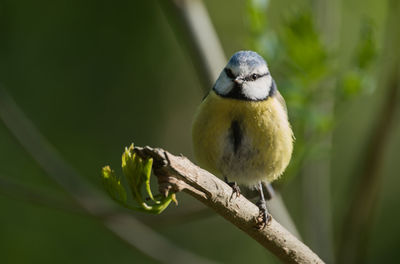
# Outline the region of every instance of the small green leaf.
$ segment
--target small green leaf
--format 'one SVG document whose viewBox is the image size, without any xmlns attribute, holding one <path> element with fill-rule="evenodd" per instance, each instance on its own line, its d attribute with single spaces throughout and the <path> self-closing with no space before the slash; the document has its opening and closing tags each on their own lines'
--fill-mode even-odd
<svg viewBox="0 0 400 264">
<path fill-rule="evenodd" d="M 113 171 L 107 166 L 102 170 L 103 180 L 107 183 L 105 186 L 107 191 L 113 199 L 119 202 L 126 207 L 133 210 L 156 214 L 160 213 L 167 208 L 171 201 L 176 201 L 174 193 L 171 193 L 166 197 L 159 195 L 154 196 L 151 191 L 150 182 L 151 173 L 153 162 L 152 158 L 143 159 L 135 152 L 133 144 L 128 148 L 127 147 L 122 155 L 122 171 L 126 178 L 129 185 L 133 200 L 138 205 L 131 205 L 126 203 L 126 191 Z M 144 187 L 147 197 L 143 197 L 142 190 Z M 151 202 L 150 204 L 145 202 L 146 198 L 150 198 Z"/>
<path fill-rule="evenodd" d="M 132 145 L 129 149 L 125 147 L 125 150 L 122 156 L 122 169 L 124 174 L 127 179 L 128 183 L 134 199 L 139 203 L 142 204 L 143 202 L 140 191 L 141 181 L 141 177 L 139 176 L 143 169 L 142 163 L 142 159 L 136 159 L 135 161 L 136 155 L 133 151 L 133 147 Z"/>
<path fill-rule="evenodd" d="M 150 180 L 152 164 L 153 164 L 153 159 L 150 158 L 144 165 L 143 175 L 144 179 L 143 179 L 145 183 L 145 187 L 147 194 L 151 200 L 157 203 L 159 203 L 159 201 L 155 200 L 151 191 L 150 184 Z"/>
<path fill-rule="evenodd" d="M 127 200 L 127 196 L 125 188 L 121 184 L 120 180 L 111 169 L 109 166 L 106 166 L 102 168 L 102 176 L 103 184 L 110 196 L 116 201 L 124 205 L 126 205 Z"/>
</svg>

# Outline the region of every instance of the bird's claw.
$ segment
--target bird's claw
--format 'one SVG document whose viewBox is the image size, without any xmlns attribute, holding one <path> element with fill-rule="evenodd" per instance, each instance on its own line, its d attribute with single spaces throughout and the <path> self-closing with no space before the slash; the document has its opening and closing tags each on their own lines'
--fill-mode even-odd
<svg viewBox="0 0 400 264">
<path fill-rule="evenodd" d="M 235 194 L 236 194 L 236 198 L 238 198 L 240 196 L 241 192 L 239 187 L 237 183 L 235 182 L 230 182 L 226 183 L 232 188 L 232 193 L 230 199 L 230 201 Z"/>
</svg>

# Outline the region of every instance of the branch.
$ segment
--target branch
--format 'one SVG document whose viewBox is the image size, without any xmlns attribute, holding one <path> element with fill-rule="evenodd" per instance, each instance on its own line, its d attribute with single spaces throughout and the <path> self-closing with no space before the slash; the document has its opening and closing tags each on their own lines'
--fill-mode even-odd
<svg viewBox="0 0 400 264">
<path fill-rule="evenodd" d="M 231 197 L 232 190 L 227 184 L 208 172 L 196 166 L 186 158 L 182 156 L 175 156 L 161 149 L 135 147 L 134 151 L 143 158 L 154 158 L 153 166 L 154 172 L 158 178 L 161 193 L 166 194 L 173 192 L 184 191 L 214 210 L 219 214 L 246 233 L 279 258 L 286 263 L 323 263 L 323 261 L 305 245 L 290 233 L 276 221 L 273 219 L 270 225 L 262 229 L 255 228 L 258 222 L 259 211 L 258 207 L 242 196 L 237 197 Z"/>
</svg>

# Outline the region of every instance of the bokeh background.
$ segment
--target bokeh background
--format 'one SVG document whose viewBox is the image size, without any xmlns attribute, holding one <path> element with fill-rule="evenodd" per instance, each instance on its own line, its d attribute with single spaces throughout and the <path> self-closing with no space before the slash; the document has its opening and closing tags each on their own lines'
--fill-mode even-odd
<svg viewBox="0 0 400 264">
<path fill-rule="evenodd" d="M 204 2 L 227 57 L 239 50 L 254 49 L 265 57 L 281 92 L 285 97 L 297 140 L 293 160 L 286 174 L 276 185 L 304 241 L 327 262 L 346 263 L 341 258 L 343 236 L 346 224 L 352 226 L 347 216 L 360 186 L 364 186 L 360 201 L 354 206 L 372 208 L 363 234 L 367 243 L 361 256 L 353 262 L 378 263 L 394 263 L 398 257 L 397 249 L 400 242 L 399 151 L 400 147 L 399 96 L 391 90 L 399 90 L 399 30 L 398 26 L 399 6 L 395 1 L 349 0 L 327 1 L 288 0 L 218 1 L 208 0 Z M 123 148 L 131 143 L 164 148 L 175 154 L 181 153 L 192 159 L 191 132 L 192 117 L 204 94 L 204 87 L 196 66 L 198 62 L 189 50 L 182 31 L 166 9 L 157 1 L 89 1 L 67 0 L 48 1 L 2 0 L 0 4 L 0 83 L 39 130 L 80 174 L 101 190 L 100 170 L 106 163 L 118 169 Z M 153 258 L 131 247 L 105 228 L 99 220 L 64 208 L 56 203 L 68 204 L 68 209 L 76 206 L 67 192 L 53 182 L 16 140 L 4 124 L 0 121 L 0 175 L 3 180 L 50 197 L 56 206 L 41 205 L 37 201 L 12 195 L 13 188 L 4 186 L 0 195 L 0 254 L 2 263 L 157 263 Z M 168 209 L 164 218 L 129 212 L 182 248 L 218 262 L 233 263 L 278 262 L 273 256 L 241 231 L 184 194 L 178 194 L 179 207 Z M 191 216 L 182 216 L 184 212 L 196 212 Z M 365 174 L 373 180 L 365 181 Z"/>
</svg>

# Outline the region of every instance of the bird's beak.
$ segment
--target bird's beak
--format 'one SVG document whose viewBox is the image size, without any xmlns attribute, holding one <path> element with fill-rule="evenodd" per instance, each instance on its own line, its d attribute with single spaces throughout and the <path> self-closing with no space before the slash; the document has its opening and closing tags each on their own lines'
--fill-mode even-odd
<svg viewBox="0 0 400 264">
<path fill-rule="evenodd" d="M 235 83 L 239 85 L 243 84 L 244 81 L 243 80 L 241 77 L 236 77 L 234 80 Z"/>
</svg>

